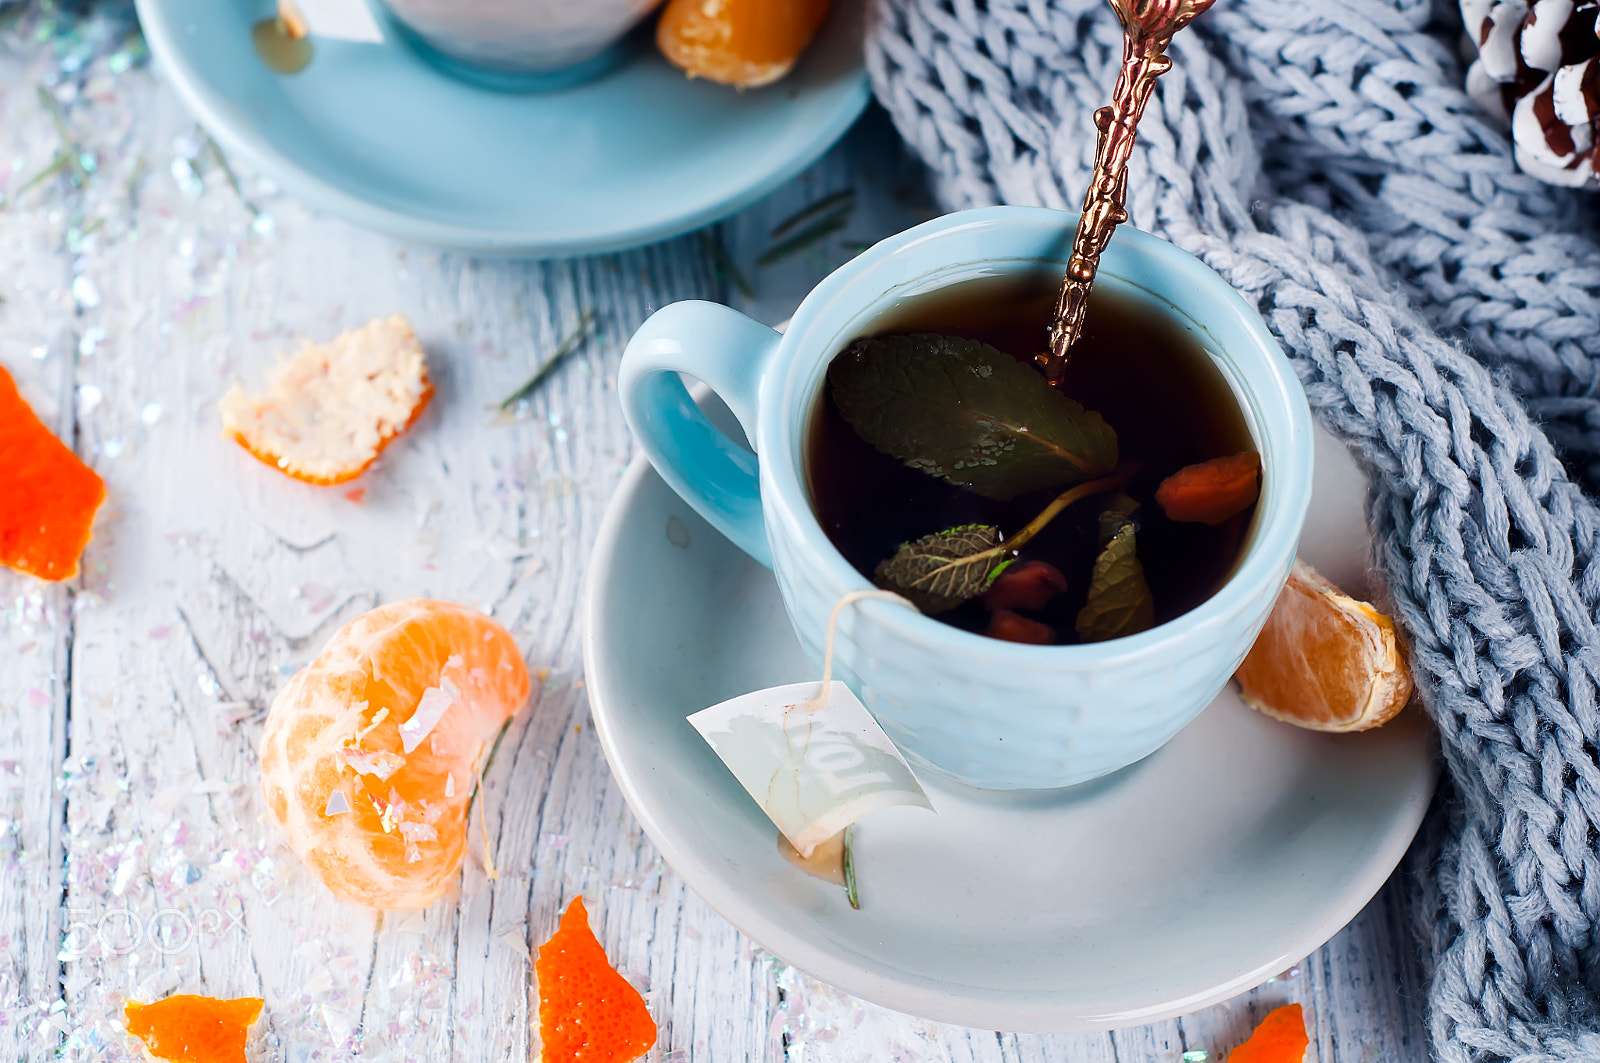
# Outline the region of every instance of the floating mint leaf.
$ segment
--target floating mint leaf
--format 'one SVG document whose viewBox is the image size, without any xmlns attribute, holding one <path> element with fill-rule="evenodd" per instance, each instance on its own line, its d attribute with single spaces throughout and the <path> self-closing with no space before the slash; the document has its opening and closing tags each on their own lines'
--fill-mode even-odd
<svg viewBox="0 0 1600 1063">
<path fill-rule="evenodd" d="M 994 526 L 973 524 L 955 527 L 901 545 L 894 555 L 877 566 L 874 577 L 879 586 L 902 593 L 926 614 L 946 611 L 984 592 L 1010 561 L 1001 545 L 1001 531 Z"/>
<path fill-rule="evenodd" d="M 845 419 L 866 442 L 910 466 L 1002 502 L 1036 490 L 1074 485 L 1106 474 L 1118 463 L 1117 436 L 1101 417 L 1050 387 L 1038 372 L 989 345 L 959 337 L 919 334 L 860 339 L 832 363 L 828 374 L 835 402 Z"/>
<path fill-rule="evenodd" d="M 1118 493 L 1109 500 L 1106 506 L 1099 515 L 1099 544 L 1103 549 L 1124 525 L 1133 524 L 1133 517 L 1141 504 L 1126 493 Z"/>
<path fill-rule="evenodd" d="M 1139 633 L 1152 627 L 1154 619 L 1153 600 L 1136 553 L 1134 525 L 1125 523 L 1110 540 L 1095 561 L 1086 603 L 1077 616 L 1075 629 L 1084 642 L 1097 642 Z"/>
</svg>

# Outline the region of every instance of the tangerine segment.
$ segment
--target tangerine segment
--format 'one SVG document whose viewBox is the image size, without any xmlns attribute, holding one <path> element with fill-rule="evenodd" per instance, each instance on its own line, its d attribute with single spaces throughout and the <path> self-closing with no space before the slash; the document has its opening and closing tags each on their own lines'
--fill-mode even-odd
<svg viewBox="0 0 1600 1063">
<path fill-rule="evenodd" d="M 173 1063 L 246 1063 L 245 1048 L 250 1027 L 260 1015 L 265 1002 L 260 998 L 220 999 L 195 995 L 176 995 L 148 1004 L 126 1001 L 124 1009 L 127 1031 L 142 1040 L 150 1056 Z"/>
<path fill-rule="evenodd" d="M 1357 731 L 1379 726 L 1401 711 L 1412 693 L 1412 681 L 1392 620 L 1366 603 L 1349 597 L 1297 558 L 1289 578 L 1257 640 L 1236 673 L 1245 702 L 1269 716 L 1310 729 L 1335 732 Z"/>
<path fill-rule="evenodd" d="M 515 643 L 505 629 L 481 613 L 449 602 L 415 599 L 383 605 L 349 622 L 277 695 L 268 713 L 261 746 L 263 786 L 270 815 L 296 853 L 333 893 L 345 900 L 379 909 L 422 908 L 437 900 L 461 864 L 466 849 L 467 815 L 477 764 L 485 745 L 528 698 L 531 680 Z"/>
<path fill-rule="evenodd" d="M 327 344 L 309 345 L 270 372 L 267 395 L 248 396 L 237 383 L 218 402 L 225 432 L 260 460 L 294 478 L 318 485 L 332 485 L 352 480 L 372 464 L 387 445 L 416 421 L 434 394 L 422 348 L 407 318 L 397 314 L 342 333 Z"/>
<path fill-rule="evenodd" d="M 657 27 L 657 44 L 667 59 L 693 76 L 743 88 L 765 86 L 788 73 L 826 16 L 832 0 L 669 0 Z"/>
<path fill-rule="evenodd" d="M 91 537 L 93 518 L 106 493 L 102 479 L 53 435 L 21 397 L 10 374 L 0 366 L 0 563 L 47 580 L 60 581 L 77 575 L 80 556 Z"/>
<path fill-rule="evenodd" d="M 1227 1056 L 1227 1063 L 1302 1063 L 1309 1044 L 1301 1004 L 1295 1003 L 1276 1008 L 1266 1016 L 1248 1039 Z"/>
<path fill-rule="evenodd" d="M 589 925 L 586 909 L 580 895 L 569 904 L 554 935 L 538 949 L 535 967 L 538 983 L 542 1063 L 627 1063 L 642 1056 L 656 1041 L 657 1029 L 638 991 L 612 967 Z"/>
</svg>

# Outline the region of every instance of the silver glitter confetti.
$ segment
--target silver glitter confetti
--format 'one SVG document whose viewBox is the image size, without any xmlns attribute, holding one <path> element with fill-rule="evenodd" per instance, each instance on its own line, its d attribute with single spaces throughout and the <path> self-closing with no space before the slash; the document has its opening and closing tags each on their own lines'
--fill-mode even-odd
<svg viewBox="0 0 1600 1063">
<path fill-rule="evenodd" d="M 97 286 L 88 276 L 81 274 L 74 278 L 72 285 L 72 295 L 80 308 L 96 308 L 101 303 L 101 295 Z"/>
</svg>

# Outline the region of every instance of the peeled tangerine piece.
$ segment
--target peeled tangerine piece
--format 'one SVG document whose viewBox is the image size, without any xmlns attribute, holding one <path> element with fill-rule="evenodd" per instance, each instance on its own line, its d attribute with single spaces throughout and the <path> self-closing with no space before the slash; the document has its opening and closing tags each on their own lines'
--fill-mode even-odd
<svg viewBox="0 0 1600 1063">
<path fill-rule="evenodd" d="M 46 580 L 60 581 L 77 575 L 80 556 L 91 537 L 93 518 L 106 493 L 103 480 L 50 432 L 21 397 L 10 374 L 0 366 L 0 563 Z"/>
<path fill-rule="evenodd" d="M 580 895 L 570 903 L 555 934 L 538 949 L 535 965 L 538 987 L 542 1063 L 627 1063 L 642 1056 L 656 1041 L 657 1029 L 638 991 L 612 967 L 589 926 L 586 909 Z"/>
<path fill-rule="evenodd" d="M 1315 730 L 1341 732 L 1365 730 L 1385 723 L 1403 708 L 1412 693 L 1412 680 L 1391 619 L 1368 604 L 1349 597 L 1297 558 L 1288 581 L 1257 640 L 1236 673 L 1245 702 L 1273 718 Z"/>
<path fill-rule="evenodd" d="M 1302 1063 L 1309 1044 L 1301 1005 L 1296 1003 L 1280 1007 L 1269 1013 L 1257 1027 L 1249 1039 L 1227 1055 L 1227 1063 Z"/>
<path fill-rule="evenodd" d="M 657 26 L 657 44 L 667 59 L 693 76 L 743 88 L 759 87 L 778 80 L 788 73 L 827 15 L 831 0 L 669 0 Z"/>
<path fill-rule="evenodd" d="M 225 432 L 261 460 L 295 479 L 318 485 L 333 485 L 353 479 L 373 463 L 384 448 L 418 418 L 435 391 L 426 371 L 425 355 L 407 318 L 397 314 L 342 333 L 327 344 L 306 344 L 300 352 L 270 371 L 267 395 L 248 396 L 237 383 L 218 402 Z"/>
<path fill-rule="evenodd" d="M 140 1039 L 150 1057 L 172 1063 L 246 1063 L 245 1048 L 250 1028 L 261 1014 L 264 1002 L 261 998 L 220 999 L 194 995 L 176 995 L 148 1004 L 126 1001 L 124 1012 L 128 1032 Z"/>
<path fill-rule="evenodd" d="M 380 606 L 348 623 L 277 695 L 268 713 L 260 752 L 269 817 L 282 829 L 292 849 L 335 895 L 377 909 L 422 909 L 439 897 L 460 868 L 466 846 L 468 808 L 481 752 L 529 696 L 530 678 L 517 646 L 506 630 L 481 613 L 449 602 L 415 599 Z"/>
</svg>

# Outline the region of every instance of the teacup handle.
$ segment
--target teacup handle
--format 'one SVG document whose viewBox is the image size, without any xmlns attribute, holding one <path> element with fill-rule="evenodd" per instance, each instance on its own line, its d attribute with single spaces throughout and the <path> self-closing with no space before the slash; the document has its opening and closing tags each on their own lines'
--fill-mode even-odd
<svg viewBox="0 0 1600 1063">
<path fill-rule="evenodd" d="M 618 380 L 625 416 L 642 448 L 664 480 L 707 521 L 753 559 L 770 568 L 773 562 L 762 516 L 757 456 L 710 423 L 689 395 L 677 373 L 685 373 L 706 383 L 729 407 L 754 445 L 761 380 L 782 337 L 778 332 L 720 304 L 703 301 L 682 301 L 666 306 L 648 318 L 630 340 L 621 361 Z"/>
</svg>

